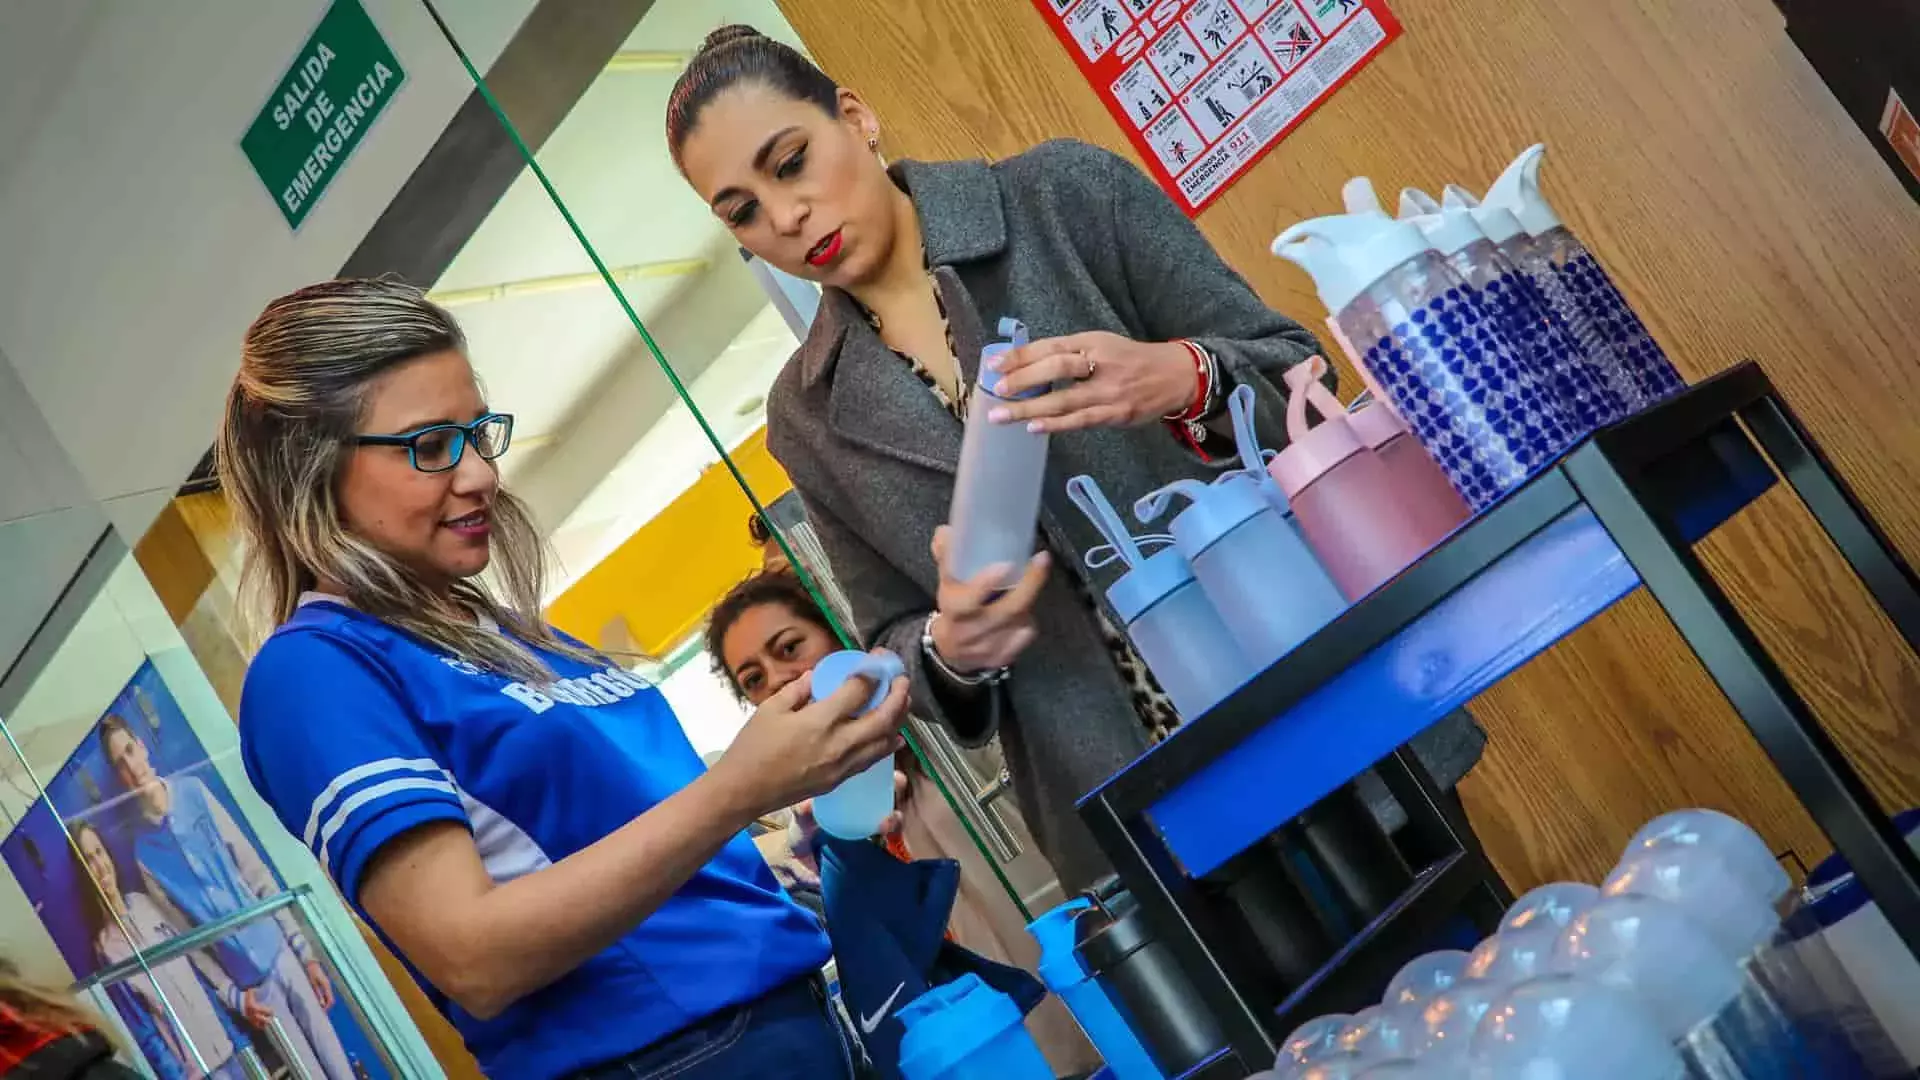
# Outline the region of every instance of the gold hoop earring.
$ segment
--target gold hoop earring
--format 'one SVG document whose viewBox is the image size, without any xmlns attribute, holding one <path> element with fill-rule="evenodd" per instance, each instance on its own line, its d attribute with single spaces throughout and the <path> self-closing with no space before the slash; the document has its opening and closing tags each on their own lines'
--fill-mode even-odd
<svg viewBox="0 0 1920 1080">
<path fill-rule="evenodd" d="M 870 151 L 877 152 L 878 150 L 879 142 L 877 136 L 870 136 L 868 140 L 868 144 Z"/>
</svg>

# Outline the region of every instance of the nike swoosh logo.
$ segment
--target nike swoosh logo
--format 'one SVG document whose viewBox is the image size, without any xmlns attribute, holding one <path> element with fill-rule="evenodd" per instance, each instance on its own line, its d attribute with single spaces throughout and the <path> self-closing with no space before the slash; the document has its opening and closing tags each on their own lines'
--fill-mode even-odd
<svg viewBox="0 0 1920 1080">
<path fill-rule="evenodd" d="M 864 1035 L 871 1036 L 884 1021 L 895 1002 L 904 989 L 905 982 L 901 982 L 878 1010 L 871 1017 L 865 1016 L 860 1017 L 860 1027 Z"/>
</svg>

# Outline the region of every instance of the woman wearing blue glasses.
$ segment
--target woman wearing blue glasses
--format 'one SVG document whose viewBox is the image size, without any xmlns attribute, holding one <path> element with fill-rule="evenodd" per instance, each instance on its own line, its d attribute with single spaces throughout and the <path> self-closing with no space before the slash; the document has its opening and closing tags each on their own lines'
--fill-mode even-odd
<svg viewBox="0 0 1920 1080">
<path fill-rule="evenodd" d="M 665 700 L 651 687 L 541 620 L 542 546 L 524 506 L 501 488 L 493 461 L 509 448 L 513 422 L 482 399 L 457 325 L 416 289 L 389 281 L 329 281 L 273 301 L 248 332 L 217 449 L 221 480 L 251 541 L 245 573 L 274 629 L 250 666 L 240 710 L 246 772 L 288 830 L 307 844 L 346 897 L 410 965 L 490 1075 L 515 1077 L 838 1078 L 852 1075 L 850 1049 L 817 981 L 829 948 L 817 921 L 783 893 L 745 832 L 758 817 L 821 792 L 898 748 L 906 689 L 896 685 L 884 708 L 854 719 L 868 689 L 857 685 L 816 706 L 803 679 L 764 703 L 714 769 L 706 771 Z"/>
</svg>

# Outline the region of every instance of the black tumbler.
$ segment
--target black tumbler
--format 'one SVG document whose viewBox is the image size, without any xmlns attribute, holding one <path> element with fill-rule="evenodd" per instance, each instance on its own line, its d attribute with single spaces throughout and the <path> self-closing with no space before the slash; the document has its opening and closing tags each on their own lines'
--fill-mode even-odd
<svg viewBox="0 0 1920 1080">
<path fill-rule="evenodd" d="M 1226 1038 L 1166 944 L 1154 938 L 1136 901 L 1111 878 L 1097 886 L 1090 898 L 1094 905 L 1076 918 L 1076 952 L 1085 969 L 1099 983 L 1161 1072 L 1168 1076 L 1182 1076 L 1225 1047 Z"/>
</svg>

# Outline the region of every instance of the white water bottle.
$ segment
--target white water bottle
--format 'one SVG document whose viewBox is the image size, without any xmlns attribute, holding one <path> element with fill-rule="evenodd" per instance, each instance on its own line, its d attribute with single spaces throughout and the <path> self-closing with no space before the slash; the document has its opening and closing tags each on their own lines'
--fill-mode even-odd
<svg viewBox="0 0 1920 1080">
<path fill-rule="evenodd" d="M 1530 237 L 1534 248 L 1553 270 L 1563 288 L 1593 324 L 1647 403 L 1657 402 L 1684 388 L 1686 383 L 1595 257 L 1560 219 L 1539 189 L 1539 171 L 1546 149 L 1542 143 L 1525 149 L 1490 187 L 1484 201 L 1489 205 L 1513 211 Z"/>
<path fill-rule="evenodd" d="M 995 424 L 989 418 L 991 411 L 1013 400 L 996 393 L 1002 376 L 990 366 L 992 360 L 1028 343 L 1027 329 L 1015 319 L 1002 319 L 999 330 L 1007 339 L 985 347 L 970 400 L 949 520 L 952 531 L 947 573 L 961 581 L 969 581 L 996 564 L 1017 573 L 1034 551 L 1049 436 L 1029 431 L 1024 424 Z M 1018 397 L 1037 397 L 1045 388 L 1038 388 Z"/>
<path fill-rule="evenodd" d="M 1478 212 L 1457 206 L 1448 208 L 1418 189 L 1408 188 L 1401 192 L 1399 219 L 1414 222 L 1451 267 L 1478 292 L 1492 313 L 1501 318 L 1524 356 L 1573 413 L 1577 437 L 1624 418 L 1629 411 L 1599 365 L 1587 354 L 1528 274 L 1513 261 L 1516 253 L 1526 258 L 1528 241 L 1516 218 L 1503 212 Z M 1509 241 L 1504 248 L 1487 231 L 1489 227 Z"/>
<path fill-rule="evenodd" d="M 1273 253 L 1297 263 L 1313 277 L 1324 302 L 1375 384 L 1413 428 L 1455 488 L 1475 510 L 1484 509 L 1551 462 L 1573 441 L 1574 418 L 1522 358 L 1505 326 L 1436 251 L 1416 225 L 1370 212 L 1314 219 L 1294 225 L 1274 240 Z"/>
</svg>

